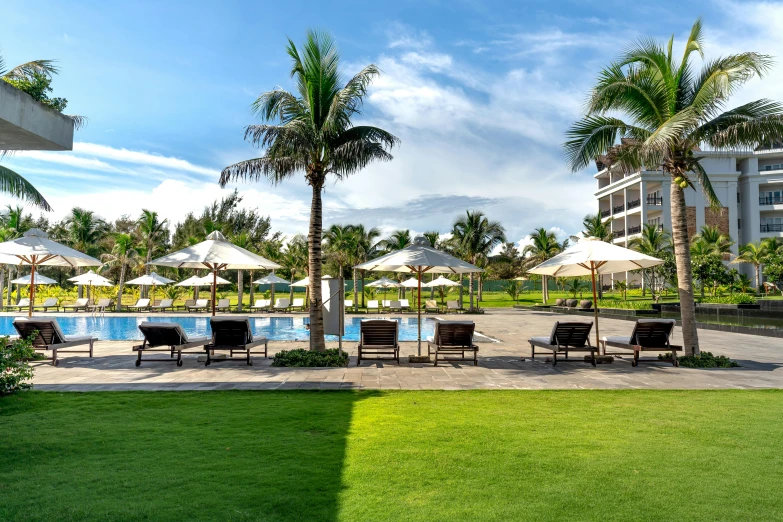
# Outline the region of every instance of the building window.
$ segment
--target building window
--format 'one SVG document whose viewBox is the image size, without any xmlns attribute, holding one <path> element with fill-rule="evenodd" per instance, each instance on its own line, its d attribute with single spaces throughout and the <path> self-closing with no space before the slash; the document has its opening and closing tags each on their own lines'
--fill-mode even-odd
<svg viewBox="0 0 783 522">
<path fill-rule="evenodd" d="M 738 229 L 741 229 L 741 220 L 742 219 L 738 218 Z"/>
</svg>

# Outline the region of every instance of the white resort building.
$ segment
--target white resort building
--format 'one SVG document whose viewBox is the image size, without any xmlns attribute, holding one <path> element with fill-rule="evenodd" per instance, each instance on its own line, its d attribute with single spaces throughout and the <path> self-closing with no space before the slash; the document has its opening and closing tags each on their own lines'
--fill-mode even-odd
<svg viewBox="0 0 783 522">
<path fill-rule="evenodd" d="M 704 225 L 717 226 L 721 232 L 729 234 L 734 242 L 732 253 L 737 254 L 738 246 L 769 237 L 783 237 L 783 144 L 777 144 L 773 147 L 747 152 L 728 153 L 699 152 L 702 164 L 721 203 L 721 209 L 712 210 L 697 183 L 696 190 L 685 190 L 688 232 L 692 238 Z M 671 231 L 670 192 L 671 178 L 659 170 L 643 170 L 627 173 L 617 166 L 607 168 L 599 159 L 596 163 L 598 171 L 594 176 L 597 181 L 596 197 L 601 217 L 610 224 L 614 243 L 627 247 L 632 239 L 640 236 L 643 224 L 655 224 L 667 231 Z M 630 286 L 639 286 L 643 283 L 639 275 L 622 273 L 604 276 L 602 284 L 607 285 L 619 278 L 627 280 Z M 752 277 L 752 266 L 738 265 L 740 272 Z"/>
</svg>

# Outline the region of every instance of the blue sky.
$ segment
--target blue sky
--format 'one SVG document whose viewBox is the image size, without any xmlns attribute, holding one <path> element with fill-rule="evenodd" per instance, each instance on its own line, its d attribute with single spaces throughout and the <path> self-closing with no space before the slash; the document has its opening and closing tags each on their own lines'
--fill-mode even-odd
<svg viewBox="0 0 783 522">
<path fill-rule="evenodd" d="M 248 107 L 260 92 L 279 86 L 290 88 L 285 42 L 288 35 L 299 43 L 309 27 L 331 30 L 339 45 L 346 75 L 371 62 L 379 65 L 384 74 L 374 85 L 360 120 L 382 126 L 403 139 L 392 163 L 372 166 L 344 183 L 328 185 L 324 196 L 326 224 L 360 222 L 390 231 L 397 228 L 448 231 L 455 217 L 466 209 L 480 209 L 506 226 L 510 240 L 523 242 L 534 227 L 554 228 L 560 234 L 577 233 L 583 216 L 594 209 L 592 171 L 569 173 L 560 150 L 564 129 L 579 116 L 583 101 L 596 73 L 634 39 L 644 36 L 683 38 L 698 15 L 705 19 L 708 56 L 750 50 L 774 55 L 783 49 L 783 4 L 740 2 L 480 2 L 476 1 L 290 2 L 29 2 L 5 0 L 0 45 L 9 65 L 37 58 L 57 59 L 62 71 L 54 82 L 55 94 L 69 99 L 67 112 L 89 116 L 89 125 L 76 133 L 73 153 L 25 152 L 3 160 L 34 183 L 55 205 L 54 220 L 78 205 L 93 209 L 109 220 L 150 207 L 175 222 L 222 195 L 216 180 L 222 167 L 258 153 L 243 141 L 243 127 L 253 121 Z M 274 227 L 287 233 L 306 232 L 310 193 L 301 176 L 276 187 L 263 183 L 237 185 L 248 204 L 271 216 Z M 735 100 L 736 104 L 760 97 L 783 99 L 783 63 L 763 82 L 753 81 Z"/>
</svg>

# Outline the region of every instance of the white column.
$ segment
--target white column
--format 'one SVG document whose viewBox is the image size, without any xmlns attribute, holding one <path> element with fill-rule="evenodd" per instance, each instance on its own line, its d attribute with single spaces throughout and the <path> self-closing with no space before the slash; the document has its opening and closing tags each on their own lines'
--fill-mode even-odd
<svg viewBox="0 0 783 522">
<path fill-rule="evenodd" d="M 668 177 L 661 182 L 662 212 L 662 222 L 664 229 L 670 234 L 672 230 L 671 211 L 670 191 L 671 179 Z"/>
<path fill-rule="evenodd" d="M 738 223 L 739 214 L 737 200 L 738 188 L 738 184 L 735 180 L 728 183 L 727 193 L 728 191 L 728 199 L 727 206 L 728 210 L 729 232 L 732 239 L 735 243 L 732 245 L 731 250 L 734 255 L 738 255 L 738 251 L 740 238 Z"/>
</svg>

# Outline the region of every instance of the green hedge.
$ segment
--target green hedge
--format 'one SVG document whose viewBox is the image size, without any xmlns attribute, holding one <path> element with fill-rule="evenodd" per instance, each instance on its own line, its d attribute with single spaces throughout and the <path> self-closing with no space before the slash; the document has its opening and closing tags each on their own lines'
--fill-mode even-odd
<svg viewBox="0 0 783 522">
<path fill-rule="evenodd" d="M 274 357 L 272 366 L 281 367 L 343 367 L 347 365 L 349 357 L 347 353 L 336 349 L 328 349 L 322 352 L 304 349 L 284 350 L 277 353 Z"/>
</svg>

